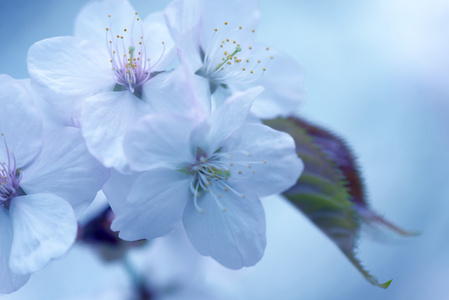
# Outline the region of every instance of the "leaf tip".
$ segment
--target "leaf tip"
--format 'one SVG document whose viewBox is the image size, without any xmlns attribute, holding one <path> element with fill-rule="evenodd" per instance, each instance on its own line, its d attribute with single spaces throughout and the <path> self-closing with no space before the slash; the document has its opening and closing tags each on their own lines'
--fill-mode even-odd
<svg viewBox="0 0 449 300">
<path fill-rule="evenodd" d="M 390 285 L 393 279 L 390 280 L 382 284 L 379 284 L 379 288 L 380 287 L 384 289 L 387 289 Z"/>
</svg>

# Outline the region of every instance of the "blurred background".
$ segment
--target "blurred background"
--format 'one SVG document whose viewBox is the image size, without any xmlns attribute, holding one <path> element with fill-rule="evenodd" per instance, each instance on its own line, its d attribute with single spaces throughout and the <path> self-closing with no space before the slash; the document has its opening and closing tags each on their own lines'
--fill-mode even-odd
<svg viewBox="0 0 449 300">
<path fill-rule="evenodd" d="M 211 260 L 201 258 L 201 277 L 210 292 L 225 295 L 225 299 L 417 299 L 449 299 L 449 122 L 449 0 L 347 0 L 335 1 L 281 0 L 277 1 L 261 0 L 262 21 L 258 33 L 258 40 L 284 50 L 302 64 L 306 74 L 305 85 L 307 100 L 298 114 L 337 133 L 346 140 L 355 152 L 364 177 L 371 205 L 376 212 L 405 229 L 421 231 L 420 237 L 398 238 L 377 233 L 362 234 L 358 249 L 358 256 L 368 270 L 383 282 L 394 279 L 386 291 L 370 285 L 358 272 L 330 240 L 326 237 L 303 216 L 280 197 L 272 197 L 264 200 L 267 216 L 268 244 L 265 256 L 255 267 L 239 271 L 225 270 Z M 86 1 L 80 0 L 63 1 L 53 0 L 0 0 L 0 71 L 18 79 L 27 78 L 26 56 L 29 46 L 44 38 L 71 34 L 76 14 Z M 104 264 L 87 246 L 77 245 L 62 259 L 52 262 L 46 269 L 33 275 L 27 285 L 14 294 L 0 297 L 0 299 L 86 299 L 102 291 L 120 287 L 128 278 L 118 263 Z M 170 1 L 133 0 L 132 4 L 142 16 L 163 9 Z M 154 266 L 165 255 L 151 251 Z M 164 265 L 162 270 L 178 267 Z"/>
</svg>

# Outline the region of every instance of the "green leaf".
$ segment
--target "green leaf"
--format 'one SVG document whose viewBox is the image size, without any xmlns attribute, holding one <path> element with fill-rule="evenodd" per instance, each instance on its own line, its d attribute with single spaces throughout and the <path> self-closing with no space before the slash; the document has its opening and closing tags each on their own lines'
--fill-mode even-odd
<svg viewBox="0 0 449 300">
<path fill-rule="evenodd" d="M 412 235 L 380 217 L 370 209 L 367 203 L 363 183 L 354 156 L 344 141 L 333 134 L 321 128 L 312 125 L 301 119 L 291 117 L 287 119 L 277 119 L 264 121 L 265 124 L 275 129 L 289 133 L 296 142 L 296 151 L 305 164 L 305 168 L 296 185 L 282 194 L 301 211 L 334 242 L 365 278 L 372 284 L 385 289 L 390 285 L 391 281 L 381 283 L 365 269 L 355 255 L 356 243 L 359 234 L 361 222 L 365 222 L 369 224 L 379 224 L 401 235 Z"/>
</svg>

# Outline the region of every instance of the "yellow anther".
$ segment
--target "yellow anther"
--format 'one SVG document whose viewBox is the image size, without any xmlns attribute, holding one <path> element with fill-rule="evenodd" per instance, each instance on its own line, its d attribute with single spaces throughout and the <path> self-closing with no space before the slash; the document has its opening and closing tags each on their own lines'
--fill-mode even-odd
<svg viewBox="0 0 449 300">
<path fill-rule="evenodd" d="M 224 189 L 225 192 L 229 190 L 228 189 L 226 186 Z"/>
<path fill-rule="evenodd" d="M 138 12 L 135 12 L 135 15 L 138 15 Z"/>
<path fill-rule="evenodd" d="M 259 60 L 256 62 L 260 63 L 262 61 Z"/>
<path fill-rule="evenodd" d="M 252 50 L 252 47 L 251 46 L 247 47 L 250 49 L 248 50 Z"/>
<path fill-rule="evenodd" d="M 249 59 L 246 59 L 246 62 L 249 63 Z"/>
<path fill-rule="evenodd" d="M 216 28 L 213 30 L 216 32 L 219 30 Z"/>
<path fill-rule="evenodd" d="M 242 26 L 239 26 L 240 31 L 242 28 Z"/>
<path fill-rule="evenodd" d="M 261 69 L 264 71 L 266 71 L 266 68 Z"/>
<path fill-rule="evenodd" d="M 228 25 L 228 22 L 224 22 L 224 25 Z"/>
<path fill-rule="evenodd" d="M 250 73 L 253 74 L 254 73 L 251 69 Z"/>
<path fill-rule="evenodd" d="M 266 46 L 266 50 L 269 50 L 271 48 L 267 47 Z"/>
<path fill-rule="evenodd" d="M 229 53 L 226 51 L 224 51 L 224 55 L 227 55 Z"/>
<path fill-rule="evenodd" d="M 262 162 L 265 164 L 267 164 L 267 161 L 265 160 Z"/>
<path fill-rule="evenodd" d="M 138 21 L 141 19 L 139 18 L 135 19 Z"/>
<path fill-rule="evenodd" d="M 125 28 L 124 31 L 125 32 L 128 30 Z"/>
<path fill-rule="evenodd" d="M 237 43 L 235 42 L 237 41 L 233 41 L 233 44 Z"/>
<path fill-rule="evenodd" d="M 247 69 L 243 68 L 242 67 L 242 71 L 245 71 Z"/>
<path fill-rule="evenodd" d="M 106 28 L 106 31 L 109 31 L 109 28 Z"/>
<path fill-rule="evenodd" d="M 109 17 L 111 17 L 110 13 L 108 16 Z"/>
<path fill-rule="evenodd" d="M 229 42 L 229 39 L 226 39 L 226 42 Z"/>
<path fill-rule="evenodd" d="M 274 57 L 275 56 L 270 56 L 270 59 L 273 59 Z"/>
<path fill-rule="evenodd" d="M 255 29 L 250 30 L 253 32 L 255 32 Z"/>
<path fill-rule="evenodd" d="M 242 170 L 241 172 L 239 169 L 238 174 L 242 174 Z"/>
</svg>

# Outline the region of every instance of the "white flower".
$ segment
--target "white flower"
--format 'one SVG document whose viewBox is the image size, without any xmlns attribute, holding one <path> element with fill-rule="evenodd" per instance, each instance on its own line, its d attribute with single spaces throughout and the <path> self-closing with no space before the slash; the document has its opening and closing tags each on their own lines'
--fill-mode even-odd
<svg viewBox="0 0 449 300">
<path fill-rule="evenodd" d="M 76 20 L 74 37 L 57 37 L 40 41 L 31 47 L 28 54 L 28 66 L 32 84 L 40 96 L 71 117 L 80 118 L 82 132 L 90 152 L 107 167 L 114 167 L 125 172 L 128 170 L 123 154 L 122 143 L 123 135 L 129 125 L 146 113 L 173 112 L 184 108 L 188 110 L 188 106 L 180 100 L 185 95 L 184 82 L 185 75 L 181 69 L 165 72 L 175 58 L 175 50 L 161 13 L 152 14 L 143 21 L 126 0 L 105 0 L 100 2 L 93 2 L 84 7 Z"/>
<path fill-rule="evenodd" d="M 0 97 L 0 130 L 1 134 L 0 159 L 0 293 L 11 293 L 26 283 L 30 274 L 41 269 L 51 260 L 59 257 L 64 254 L 74 241 L 77 233 L 77 223 L 76 218 L 93 199 L 109 174 L 88 152 L 85 146 L 79 129 L 68 127 L 57 130 L 43 137 L 41 121 L 31 101 L 31 96 L 23 84 L 4 75 L 0 75 L 0 89 L 2 93 Z"/>
<path fill-rule="evenodd" d="M 189 64 L 193 72 L 205 78 L 207 85 L 211 87 L 211 92 L 225 95 L 223 99 L 237 91 L 242 91 L 257 85 L 262 85 L 265 89 L 255 102 L 251 111 L 261 118 L 272 118 L 279 115 L 287 115 L 296 109 L 302 102 L 304 95 L 302 85 L 303 73 L 301 68 L 297 62 L 277 49 L 256 43 L 254 38 L 259 18 L 258 1 L 251 0 L 247 1 L 193 0 L 175 0 L 165 11 L 166 20 L 175 43 L 181 48 L 185 56 L 185 63 Z"/>
<path fill-rule="evenodd" d="M 244 124 L 252 102 L 263 89 L 255 88 L 243 93 L 238 93 L 229 99 L 201 122 L 179 115 L 146 116 L 130 129 L 125 138 L 125 151 L 132 169 L 144 172 L 134 183 L 125 202 L 115 203 L 116 198 L 110 199 L 112 208 L 117 216 L 111 226 L 113 230 L 120 231 L 120 237 L 126 240 L 151 239 L 167 233 L 172 230 L 177 222 L 182 219 L 187 234 L 194 247 L 202 254 L 210 256 L 225 266 L 234 269 L 253 265 L 261 259 L 265 248 L 265 216 L 259 198 L 284 191 L 296 182 L 303 168 L 303 164 L 296 154 L 294 140 L 288 135 L 259 124 Z"/>
</svg>

